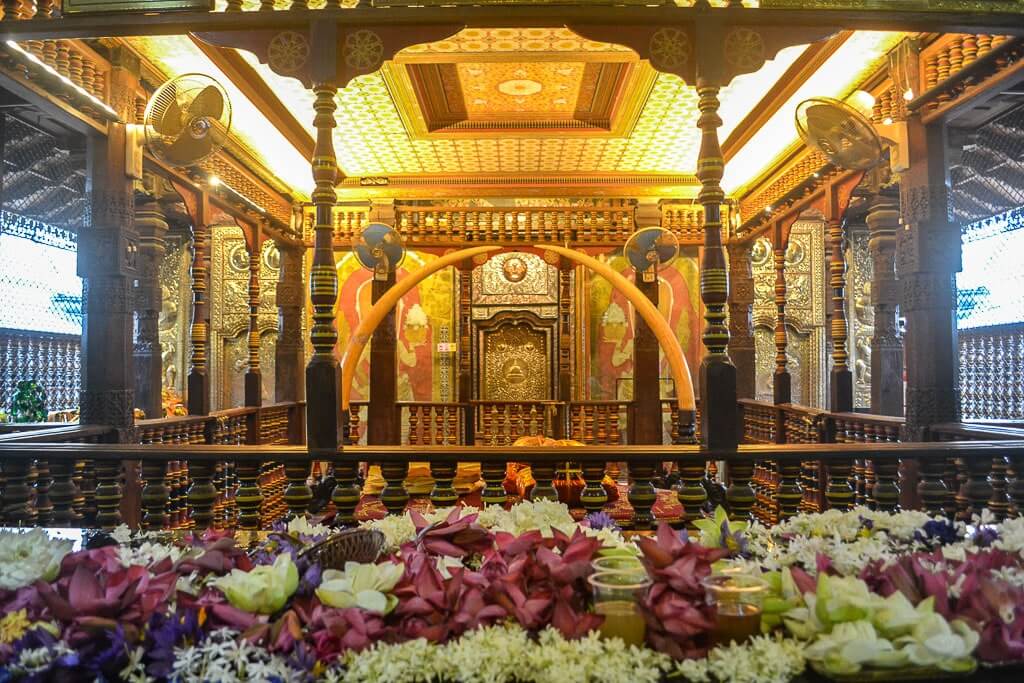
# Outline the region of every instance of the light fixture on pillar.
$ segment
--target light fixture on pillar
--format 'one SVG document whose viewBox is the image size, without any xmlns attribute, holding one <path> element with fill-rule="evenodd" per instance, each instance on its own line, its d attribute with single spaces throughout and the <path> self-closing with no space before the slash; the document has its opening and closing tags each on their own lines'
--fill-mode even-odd
<svg viewBox="0 0 1024 683">
<path fill-rule="evenodd" d="M 675 234 L 662 227 L 648 227 L 636 231 L 628 240 L 624 248 L 624 255 L 636 271 L 640 273 L 644 282 L 656 282 L 658 271 L 677 256 L 679 249 L 679 242 Z"/>
<path fill-rule="evenodd" d="M 889 71 L 895 92 L 906 102 L 910 102 L 922 94 L 919 86 L 920 78 L 918 70 L 918 55 L 920 48 L 917 40 L 908 38 L 900 42 L 888 55 Z"/>
<path fill-rule="evenodd" d="M 216 175 L 212 174 L 207 177 L 207 184 L 211 189 L 224 191 L 238 199 L 264 216 L 268 215 L 266 208 L 256 202 L 249 197 L 232 186 Z"/>
</svg>

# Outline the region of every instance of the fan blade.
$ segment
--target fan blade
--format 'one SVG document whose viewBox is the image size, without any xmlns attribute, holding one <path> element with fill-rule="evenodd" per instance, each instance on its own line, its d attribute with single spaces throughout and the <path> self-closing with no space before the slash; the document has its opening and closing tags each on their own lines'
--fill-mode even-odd
<svg viewBox="0 0 1024 683">
<path fill-rule="evenodd" d="M 220 91 L 216 86 L 210 85 L 205 88 L 193 101 L 188 109 L 190 116 L 195 117 L 204 116 L 219 120 L 223 114 L 224 110 L 224 98 Z"/>
<path fill-rule="evenodd" d="M 163 154 L 167 161 L 178 166 L 187 166 L 195 163 L 215 151 L 215 142 L 211 136 L 196 139 L 189 135 L 182 135 L 164 150 Z"/>
<path fill-rule="evenodd" d="M 174 97 L 172 92 L 168 102 L 161 116 L 155 118 L 152 124 L 154 129 L 158 134 L 170 137 L 176 137 L 181 134 L 184 128 L 184 123 L 181 109 Z"/>
</svg>

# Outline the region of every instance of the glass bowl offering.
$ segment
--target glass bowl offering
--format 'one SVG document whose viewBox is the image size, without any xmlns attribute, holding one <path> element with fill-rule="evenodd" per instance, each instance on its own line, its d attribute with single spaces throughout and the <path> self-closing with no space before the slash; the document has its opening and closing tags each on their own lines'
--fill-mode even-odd
<svg viewBox="0 0 1024 683">
<path fill-rule="evenodd" d="M 760 632 L 762 604 L 767 588 L 767 583 L 761 578 L 751 574 L 732 571 L 713 574 L 702 581 L 709 602 L 715 606 L 716 625 L 713 634 L 716 643 L 727 644 L 731 641 L 741 643 Z"/>
<path fill-rule="evenodd" d="M 591 566 L 596 573 L 611 571 L 637 573 L 646 576 L 646 571 L 641 560 L 637 557 L 632 555 L 616 555 L 612 556 L 597 557 L 591 562 Z"/>
<path fill-rule="evenodd" d="M 646 626 L 644 618 L 639 610 L 637 602 L 644 594 L 652 582 L 640 566 L 640 571 L 603 571 L 592 574 L 588 579 L 593 592 L 595 612 L 604 616 L 605 619 L 599 630 L 602 638 L 620 638 L 628 645 L 642 646 L 645 640 Z"/>
</svg>

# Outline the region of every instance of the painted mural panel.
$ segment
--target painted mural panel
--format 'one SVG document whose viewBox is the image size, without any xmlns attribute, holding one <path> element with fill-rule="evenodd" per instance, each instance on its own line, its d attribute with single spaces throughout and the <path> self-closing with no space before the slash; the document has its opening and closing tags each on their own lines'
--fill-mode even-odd
<svg viewBox="0 0 1024 683">
<path fill-rule="evenodd" d="M 453 374 L 455 362 L 455 353 L 453 269 L 449 268 L 432 275 L 402 298 L 396 308 L 397 346 L 397 400 L 402 401 L 455 401 Z M 361 266 L 352 253 L 338 255 L 336 265 L 339 281 L 339 301 L 336 316 L 341 349 L 371 305 L 372 273 Z M 355 401 L 369 400 L 369 343 L 361 356 L 354 377 L 351 397 Z M 433 254 L 409 250 L 397 274 L 399 280 L 436 258 Z"/>
<path fill-rule="evenodd" d="M 585 271 L 585 297 L 589 367 L 586 391 L 590 400 L 631 400 L 633 395 L 633 345 L 636 314 L 629 302 L 604 279 Z M 700 327 L 699 266 L 695 253 L 683 253 L 659 273 L 659 309 L 668 321 L 680 342 L 695 383 L 701 355 Z M 616 270 L 632 281 L 635 273 L 622 254 L 621 248 L 597 257 L 608 262 Z M 671 381 L 663 381 L 662 396 L 674 396 Z M 661 378 L 671 377 L 667 362 L 662 353 Z"/>
</svg>

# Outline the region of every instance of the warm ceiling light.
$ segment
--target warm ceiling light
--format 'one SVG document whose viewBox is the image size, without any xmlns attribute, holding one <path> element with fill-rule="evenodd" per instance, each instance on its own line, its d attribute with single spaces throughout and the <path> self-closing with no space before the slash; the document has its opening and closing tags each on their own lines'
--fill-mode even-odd
<svg viewBox="0 0 1024 683">
<path fill-rule="evenodd" d="M 864 90 L 858 90 L 850 96 L 849 103 L 862 113 L 870 113 L 874 107 L 875 101 L 875 97 L 870 93 Z"/>
<path fill-rule="evenodd" d="M 217 187 L 222 183 L 219 177 L 215 175 L 210 175 L 208 178 L 208 184 L 213 187 Z"/>
<path fill-rule="evenodd" d="M 903 96 L 904 100 L 909 101 L 907 102 L 914 100 L 914 95 L 913 90 L 908 88 L 908 89 L 904 91 Z"/>
<path fill-rule="evenodd" d="M 883 120 L 883 124 L 886 125 L 890 125 L 893 123 L 893 119 L 890 117 L 885 117 Z"/>
<path fill-rule="evenodd" d="M 50 75 L 56 78 L 67 87 L 71 89 L 81 96 L 88 100 L 115 121 L 120 121 L 119 117 L 115 111 L 105 103 L 81 87 L 72 82 L 69 78 L 61 74 L 49 65 L 42 61 L 34 54 L 25 50 L 14 41 L 7 40 L 5 44 L 9 48 Z"/>
<path fill-rule="evenodd" d="M 764 208 L 764 212 L 767 214 L 769 214 L 771 213 L 773 209 L 771 205 L 769 205 Z"/>
</svg>

